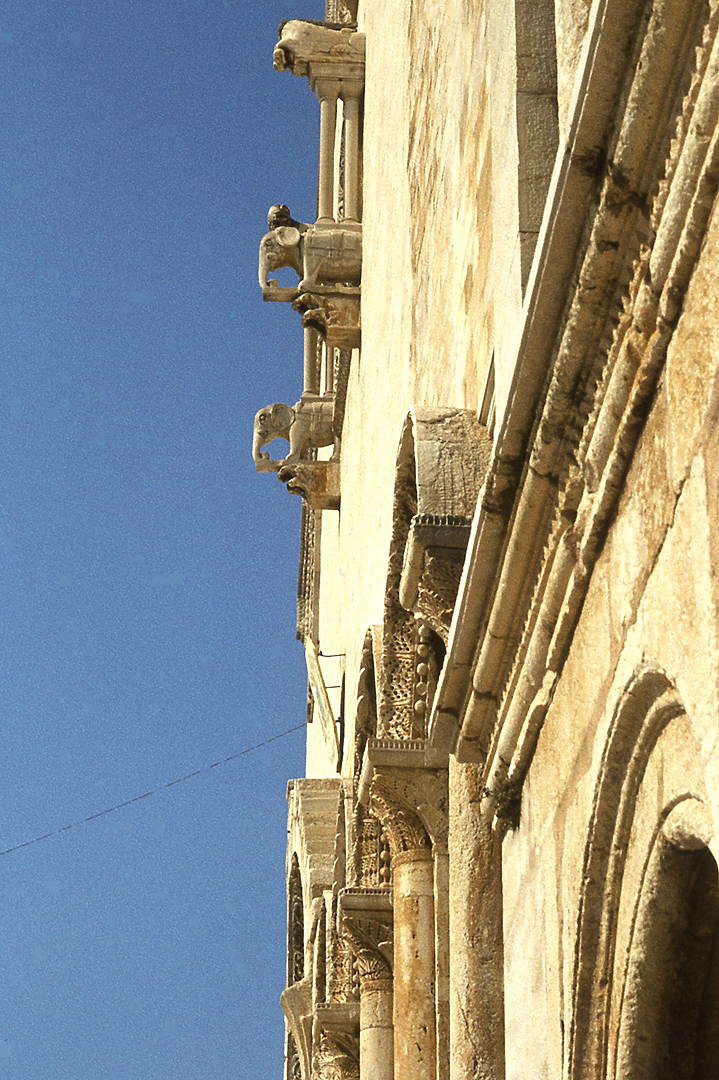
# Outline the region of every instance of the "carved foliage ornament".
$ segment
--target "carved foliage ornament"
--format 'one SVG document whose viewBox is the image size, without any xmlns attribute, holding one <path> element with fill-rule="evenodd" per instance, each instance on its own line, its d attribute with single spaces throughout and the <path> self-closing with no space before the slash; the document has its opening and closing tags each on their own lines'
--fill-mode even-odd
<svg viewBox="0 0 719 1080">
<path fill-rule="evenodd" d="M 312 1074 L 313 1080 L 359 1080 L 359 1045 L 356 1037 L 348 1033 L 334 1031 L 330 1033 L 323 1031 L 320 1037 L 318 1046 L 314 1056 Z"/>
<path fill-rule="evenodd" d="M 370 985 L 375 988 L 390 988 L 392 980 L 392 928 L 390 920 L 354 917 L 345 921 L 345 932 L 357 960 L 361 985 L 366 988 Z"/>
<path fill-rule="evenodd" d="M 381 822 L 388 840 L 392 857 L 402 852 L 431 849 L 431 843 L 429 835 L 409 798 L 405 800 L 398 798 L 395 785 L 389 780 L 376 773 L 371 785 L 369 805 L 371 811 Z"/>
</svg>

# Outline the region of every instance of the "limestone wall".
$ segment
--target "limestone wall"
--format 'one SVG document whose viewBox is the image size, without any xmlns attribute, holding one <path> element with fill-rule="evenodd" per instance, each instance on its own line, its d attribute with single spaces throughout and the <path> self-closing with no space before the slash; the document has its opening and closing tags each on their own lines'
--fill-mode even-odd
<svg viewBox="0 0 719 1080">
<path fill-rule="evenodd" d="M 609 731 L 624 691 L 638 671 L 657 670 L 675 685 L 687 718 L 672 722 L 657 744 L 642 781 L 633 831 L 638 836 L 652 830 L 663 807 L 690 794 L 707 799 L 714 821 L 719 821 L 719 763 L 718 750 L 719 668 L 717 562 L 719 544 L 716 531 L 719 479 L 716 344 L 719 313 L 714 283 L 719 252 L 719 221 L 715 213 L 667 359 L 666 370 L 631 469 L 619 513 L 597 565 L 561 681 L 546 720 L 524 791 L 520 829 L 504 841 L 505 993 L 507 1031 L 515 1050 L 508 1063 L 508 1077 L 561 1074 L 566 1068 L 571 1017 L 582 872 L 598 780 Z M 621 896 L 632 898 L 639 894 L 646 850 L 628 860 Z M 620 968 L 629 945 L 628 913 L 618 929 L 617 964 Z"/>
<path fill-rule="evenodd" d="M 479 409 L 490 362 L 494 357 L 499 408 L 506 400 L 521 313 L 520 252 L 517 191 L 516 68 L 513 26 L 506 6 L 494 0 L 453 0 L 449 3 L 404 0 L 388 6 L 369 0 L 360 6 L 360 28 L 367 36 L 364 136 L 362 349 L 353 355 L 342 444 L 342 510 L 323 512 L 320 644 L 324 652 L 346 652 L 348 706 L 354 693 L 362 643 L 367 627 L 382 621 L 396 450 L 404 417 L 414 403 Z M 308 775 L 327 775 L 328 767 L 319 735 L 311 730 L 307 758 Z"/>
</svg>

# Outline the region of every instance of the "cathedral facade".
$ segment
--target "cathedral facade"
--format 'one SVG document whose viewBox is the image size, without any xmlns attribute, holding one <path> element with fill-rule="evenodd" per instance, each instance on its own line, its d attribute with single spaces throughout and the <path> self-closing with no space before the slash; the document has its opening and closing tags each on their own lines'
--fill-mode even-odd
<svg viewBox="0 0 719 1080">
<path fill-rule="evenodd" d="M 719 0 L 430 0 L 327 0 L 326 21 L 293 20 L 281 26 L 273 57 L 279 78 L 303 77 L 320 125 L 317 219 L 300 223 L 286 205 L 273 205 L 259 251 L 262 298 L 296 308 L 299 401 L 267 405 L 255 417 L 253 452 L 258 471 L 274 473 L 303 502 L 297 632 L 308 656 L 307 776 L 289 781 L 286 1080 L 646 1080 L 719 1076 L 719 213 Z"/>
</svg>

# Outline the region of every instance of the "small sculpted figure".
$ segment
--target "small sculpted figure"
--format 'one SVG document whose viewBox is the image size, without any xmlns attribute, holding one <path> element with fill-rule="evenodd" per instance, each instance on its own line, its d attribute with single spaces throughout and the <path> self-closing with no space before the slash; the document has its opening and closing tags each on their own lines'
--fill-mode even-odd
<svg viewBox="0 0 719 1080">
<path fill-rule="evenodd" d="M 287 205 L 283 204 L 275 204 L 268 210 L 268 224 L 270 231 L 280 227 L 289 227 L 297 229 L 301 234 L 305 232 L 310 228 L 309 224 L 297 221 L 291 217 L 290 211 Z"/>
<path fill-rule="evenodd" d="M 333 426 L 334 400 L 312 395 L 305 395 L 294 407 L 282 403 L 274 403 L 258 411 L 254 419 L 253 456 L 258 472 L 277 472 L 285 465 L 301 460 L 310 448 L 317 448 L 336 444 Z M 290 451 L 286 458 L 272 461 L 268 452 L 263 452 L 262 448 L 277 437 L 286 438 L 290 444 Z"/>
<path fill-rule="evenodd" d="M 319 285 L 340 285 L 359 286 L 361 275 L 362 239 L 360 229 L 344 227 L 341 223 L 322 228 L 294 220 L 285 204 L 275 204 L 269 209 L 268 220 L 270 231 L 261 239 L 259 254 L 259 281 L 264 299 L 294 302 L 299 292 L 315 289 Z M 276 279 L 269 278 L 270 273 L 286 266 L 291 267 L 298 275 L 299 282 L 296 288 L 280 287 Z"/>
</svg>

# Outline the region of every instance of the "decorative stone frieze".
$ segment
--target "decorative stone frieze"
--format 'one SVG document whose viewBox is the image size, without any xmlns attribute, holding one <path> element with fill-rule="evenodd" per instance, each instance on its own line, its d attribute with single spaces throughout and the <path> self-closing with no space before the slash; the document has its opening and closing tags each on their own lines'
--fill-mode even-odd
<svg viewBox="0 0 719 1080">
<path fill-rule="evenodd" d="M 356 1000 L 358 990 L 354 967 L 354 956 L 350 941 L 345 934 L 338 930 L 336 908 L 337 898 L 334 897 L 335 909 L 328 943 L 329 959 L 327 970 L 327 1002 L 332 1003 L 341 1003 Z"/>
<path fill-rule="evenodd" d="M 389 863 L 390 859 L 388 840 L 383 830 L 381 822 L 359 803 L 355 812 L 355 844 L 353 854 L 354 872 L 354 880 L 357 886 L 373 888 L 389 885 L 390 873 Z"/>
<path fill-rule="evenodd" d="M 357 22 L 358 4 L 358 0 L 326 0 L 325 9 L 326 21 L 331 24 L 351 25 L 355 26 Z"/>
</svg>

